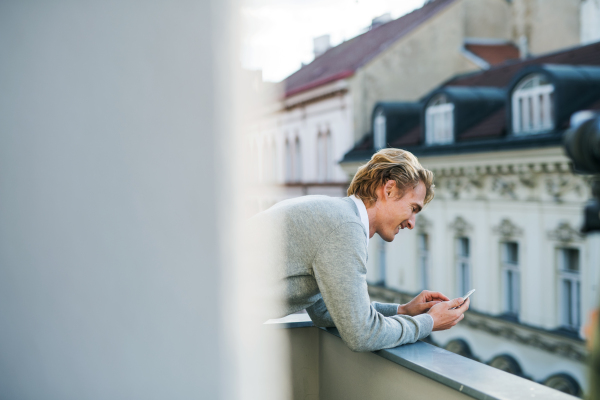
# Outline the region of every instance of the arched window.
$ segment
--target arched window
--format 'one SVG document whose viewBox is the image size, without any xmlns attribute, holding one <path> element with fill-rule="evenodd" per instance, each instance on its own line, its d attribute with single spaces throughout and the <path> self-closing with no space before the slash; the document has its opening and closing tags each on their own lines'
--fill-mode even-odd
<svg viewBox="0 0 600 400">
<path fill-rule="evenodd" d="M 331 135 L 329 131 L 324 132 L 320 132 L 317 137 L 317 180 L 320 182 L 325 182 L 331 179 Z"/>
<path fill-rule="evenodd" d="M 431 100 L 426 109 L 425 117 L 426 131 L 426 144 L 430 145 L 437 144 L 446 144 L 454 142 L 454 104 L 448 101 L 447 97 L 444 95 L 440 95 Z"/>
<path fill-rule="evenodd" d="M 554 87 L 543 74 L 534 74 L 523 79 L 515 88 L 512 94 L 512 112 L 513 134 L 524 134 L 537 133 L 550 130 L 554 128 L 553 117 L 553 97 Z"/>
<path fill-rule="evenodd" d="M 377 110 L 377 111 L 373 121 L 374 146 L 375 150 L 379 150 L 386 147 L 386 117 L 382 109 Z"/>
<path fill-rule="evenodd" d="M 278 179 L 278 174 L 277 172 L 279 171 L 278 166 L 277 150 L 276 143 L 274 140 L 271 145 L 271 181 L 275 183 Z"/>
<path fill-rule="evenodd" d="M 327 130 L 324 137 L 325 145 L 324 158 L 325 158 L 324 162 L 325 170 L 324 168 L 325 174 L 325 181 L 328 181 L 332 179 L 332 170 L 333 166 L 332 159 L 332 152 L 331 135 L 331 131 Z"/>
<path fill-rule="evenodd" d="M 294 181 L 296 182 L 300 182 L 302 178 L 302 172 L 301 153 L 300 138 L 297 136 L 295 140 L 294 151 L 294 165 L 293 169 L 294 173 Z"/>
<path fill-rule="evenodd" d="M 293 159 L 292 146 L 289 140 L 290 139 L 286 139 L 285 144 L 285 181 L 288 182 L 292 182 L 293 180 Z"/>
</svg>

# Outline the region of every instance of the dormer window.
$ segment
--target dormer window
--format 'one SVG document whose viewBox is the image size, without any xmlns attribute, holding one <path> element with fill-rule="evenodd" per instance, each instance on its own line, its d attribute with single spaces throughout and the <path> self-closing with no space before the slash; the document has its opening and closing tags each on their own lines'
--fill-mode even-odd
<svg viewBox="0 0 600 400">
<path fill-rule="evenodd" d="M 437 144 L 448 144 L 454 142 L 454 104 L 448 101 L 447 97 L 444 95 L 438 95 L 430 101 L 425 113 L 426 135 L 426 144 L 430 145 Z"/>
<path fill-rule="evenodd" d="M 373 123 L 374 141 L 374 146 L 377 151 L 386 147 L 386 118 L 384 113 L 382 110 L 378 110 L 375 115 Z"/>
<path fill-rule="evenodd" d="M 512 113 L 513 133 L 519 135 L 537 133 L 554 129 L 553 116 L 553 99 L 554 87 L 543 74 L 535 74 L 524 78 L 515 88 L 512 95 Z"/>
</svg>

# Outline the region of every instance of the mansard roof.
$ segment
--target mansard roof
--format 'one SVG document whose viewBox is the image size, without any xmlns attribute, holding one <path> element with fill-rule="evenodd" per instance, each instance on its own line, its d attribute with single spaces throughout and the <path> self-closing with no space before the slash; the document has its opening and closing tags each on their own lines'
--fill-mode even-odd
<svg viewBox="0 0 600 400">
<path fill-rule="evenodd" d="M 499 101 L 493 106 L 470 110 L 471 114 L 462 111 L 455 114 L 455 143 L 443 145 L 424 145 L 422 130 L 424 117 L 418 127 L 394 134 L 397 139 L 393 142 L 389 141 L 391 146 L 404 148 L 418 155 L 428 155 L 494 151 L 508 149 L 531 148 L 561 145 L 564 131 L 568 126 L 570 115 L 581 109 L 600 110 L 600 42 L 518 62 L 495 67 L 485 71 L 458 76 L 450 80 L 432 92 L 423 99 L 423 105 L 437 94 L 444 93 L 455 103 L 455 110 L 470 108 L 463 106 L 461 95 L 474 97 L 482 91 L 496 90 L 504 93 L 504 105 Z M 555 87 L 555 129 L 550 132 L 528 136 L 513 136 L 507 127 L 511 127 L 511 91 L 524 77 L 536 73 L 545 74 Z M 348 162 L 369 159 L 375 149 L 367 149 L 368 139 L 363 139 L 361 149 L 355 147 L 344 156 L 343 162 Z M 465 94 L 472 91 L 470 95 Z"/>
<path fill-rule="evenodd" d="M 310 63 L 291 75 L 283 81 L 286 97 L 341 79 L 351 76 L 356 71 L 401 38 L 435 15 L 456 0 L 434 0 L 426 3 L 423 7 L 392 21 L 376 27 L 335 47 L 328 50 L 323 54 L 317 57 Z"/>
<path fill-rule="evenodd" d="M 544 74 L 554 86 L 555 111 L 554 116 L 554 125 L 558 128 L 564 128 L 568 127 L 570 117 L 574 112 L 586 108 L 600 98 L 600 66 L 563 65 L 557 64 L 534 64 L 526 67 L 519 71 L 513 78 L 508 86 L 509 95 L 520 81 L 530 75 L 535 74 Z M 511 120 L 512 115 L 508 112 L 506 121 L 511 132 L 512 125 Z"/>
<path fill-rule="evenodd" d="M 500 109 L 504 107 L 506 94 L 504 89 L 489 87 L 479 87 L 453 86 L 451 87 L 442 87 L 430 93 L 426 98 L 425 104 L 440 94 L 444 94 L 450 102 L 454 104 L 454 130 L 456 138 L 460 140 L 462 133 Z M 426 108 L 424 108 L 421 122 L 424 127 L 425 112 Z"/>
<path fill-rule="evenodd" d="M 389 145 L 397 140 L 406 132 L 418 127 L 420 123 L 422 106 L 420 103 L 410 102 L 378 102 L 373 109 L 372 118 L 374 118 L 377 112 L 382 111 L 386 118 L 386 142 Z"/>
</svg>

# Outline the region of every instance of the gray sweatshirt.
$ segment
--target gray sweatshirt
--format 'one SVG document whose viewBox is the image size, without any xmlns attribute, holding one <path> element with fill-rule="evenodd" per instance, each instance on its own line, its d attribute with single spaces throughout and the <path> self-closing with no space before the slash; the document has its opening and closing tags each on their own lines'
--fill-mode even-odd
<svg viewBox="0 0 600 400">
<path fill-rule="evenodd" d="M 361 221 L 358 209 L 350 198 L 332 198 L 325 196 L 306 196 L 281 202 L 251 219 L 251 225 L 256 236 L 249 238 L 262 258 L 261 262 L 272 266 L 266 289 L 270 301 L 277 303 L 274 317 L 280 317 L 306 309 L 315 325 L 323 327 L 336 327 L 345 343 L 354 351 L 372 351 L 414 342 L 429 335 L 433 327 L 433 318 L 425 314 L 414 317 L 397 314 L 398 304 L 370 303 L 366 282 L 367 242 L 367 232 Z"/>
</svg>

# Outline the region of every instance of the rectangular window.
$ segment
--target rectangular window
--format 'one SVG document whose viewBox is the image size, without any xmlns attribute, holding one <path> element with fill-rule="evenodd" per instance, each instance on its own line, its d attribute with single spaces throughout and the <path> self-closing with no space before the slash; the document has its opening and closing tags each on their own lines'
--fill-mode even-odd
<svg viewBox="0 0 600 400">
<path fill-rule="evenodd" d="M 420 234 L 417 236 L 418 244 L 418 261 L 420 280 L 420 285 L 422 290 L 429 289 L 428 275 L 429 277 L 429 249 L 428 234 Z"/>
<path fill-rule="evenodd" d="M 454 104 L 450 103 L 444 103 L 446 104 L 433 105 L 426 108 L 426 140 L 427 144 L 446 144 L 454 142 L 453 127 L 454 129 L 454 120 L 453 116 L 454 108 Z"/>
<path fill-rule="evenodd" d="M 291 143 L 287 140 L 286 139 L 285 146 L 285 164 L 286 162 L 285 178 L 286 182 L 292 182 L 293 180 L 293 163 L 294 163 Z"/>
<path fill-rule="evenodd" d="M 385 286 L 386 278 L 386 243 L 383 239 L 379 239 L 379 267 L 380 277 L 379 281 L 382 286 Z"/>
<path fill-rule="evenodd" d="M 301 147 L 300 140 L 297 136 L 295 141 L 294 148 L 294 156 L 293 173 L 294 181 L 299 183 L 302 179 L 302 170 Z"/>
<path fill-rule="evenodd" d="M 566 328 L 575 330 L 579 330 L 581 323 L 581 286 L 580 263 L 579 250 L 571 248 L 561 248 L 558 252 L 559 286 L 560 309 L 561 317 L 561 325 Z"/>
<path fill-rule="evenodd" d="M 504 312 L 515 317 L 518 317 L 520 309 L 520 282 L 519 259 L 519 247 L 517 242 L 507 242 L 502 244 L 502 278 L 503 286 Z"/>
<path fill-rule="evenodd" d="M 470 243 L 469 238 L 463 237 L 456 238 L 456 263 L 458 296 L 462 296 L 471 290 L 471 274 L 470 251 Z"/>
</svg>

